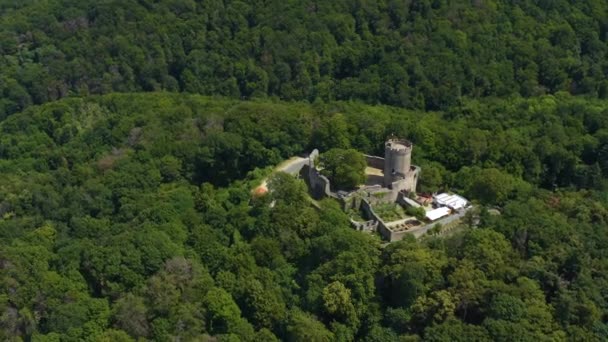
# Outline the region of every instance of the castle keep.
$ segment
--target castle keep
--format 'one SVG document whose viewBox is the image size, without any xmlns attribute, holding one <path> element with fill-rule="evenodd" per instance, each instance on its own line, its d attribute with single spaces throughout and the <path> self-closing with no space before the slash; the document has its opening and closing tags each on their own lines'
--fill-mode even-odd
<svg viewBox="0 0 608 342">
<path fill-rule="evenodd" d="M 383 175 L 384 177 L 384 187 L 392 190 L 397 194 L 401 191 L 410 191 L 414 192 L 416 189 L 418 177 L 420 171 L 419 167 L 411 165 L 411 156 L 413 147 L 412 143 L 406 140 L 396 139 L 389 139 L 385 144 L 385 151 Z"/>
</svg>

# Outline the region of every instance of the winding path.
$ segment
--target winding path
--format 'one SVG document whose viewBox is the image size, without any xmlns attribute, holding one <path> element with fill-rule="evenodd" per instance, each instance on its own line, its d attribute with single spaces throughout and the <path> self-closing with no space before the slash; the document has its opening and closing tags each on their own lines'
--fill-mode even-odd
<svg viewBox="0 0 608 342">
<path fill-rule="evenodd" d="M 301 157 L 294 157 L 290 159 L 283 162 L 276 166 L 274 172 L 278 171 L 287 173 L 291 175 L 297 175 L 304 166 L 309 164 L 309 159 Z M 258 187 L 262 187 L 267 188 L 267 182 L 268 178 L 264 178 L 262 182 Z"/>
</svg>

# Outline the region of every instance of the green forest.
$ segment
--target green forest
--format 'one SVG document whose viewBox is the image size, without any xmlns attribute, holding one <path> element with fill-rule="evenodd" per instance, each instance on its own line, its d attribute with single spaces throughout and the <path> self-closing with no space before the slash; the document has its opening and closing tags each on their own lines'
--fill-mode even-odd
<svg viewBox="0 0 608 342">
<path fill-rule="evenodd" d="M 261 97 L 308 101 L 357 100 L 372 104 L 385 104 L 414 109 L 441 110 L 457 104 L 462 96 L 474 98 L 519 95 L 527 97 L 551 94 L 561 91 L 601 98 L 608 98 L 608 46 L 608 2 L 601 0 L 470 0 L 261 0 L 243 1 L 221 0 L 0 0 L 0 95 L 0 118 L 29 106 L 68 96 L 140 91 L 176 91 L 247 99 Z"/>
<path fill-rule="evenodd" d="M 61 0 L 0 0 L 0 341 L 237 341 L 377 341 L 608 341 L 608 3 L 603 1 L 379 0 L 329 1 Z M 337 174 L 332 155 L 338 153 L 382 155 L 388 136 L 404 137 L 414 142 L 413 163 L 421 167 L 419 192 L 455 191 L 476 203 L 457 231 L 390 243 L 351 228 L 348 216 L 334 199 L 312 200 L 304 181 L 273 169 L 284 160 L 320 149 L 329 176 Z M 270 190 L 265 196 L 253 196 L 252 190 L 267 178 Z"/>
</svg>

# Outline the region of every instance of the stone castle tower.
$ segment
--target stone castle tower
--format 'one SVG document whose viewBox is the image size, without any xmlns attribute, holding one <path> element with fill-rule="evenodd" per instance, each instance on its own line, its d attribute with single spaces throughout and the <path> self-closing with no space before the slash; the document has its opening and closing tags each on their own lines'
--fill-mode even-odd
<svg viewBox="0 0 608 342">
<path fill-rule="evenodd" d="M 413 145 L 410 141 L 401 139 L 388 139 L 385 144 L 384 173 L 384 187 L 393 188 L 393 183 L 406 180 L 408 184 L 407 188 L 416 188 L 417 174 L 419 173 L 411 166 L 411 156 Z"/>
</svg>

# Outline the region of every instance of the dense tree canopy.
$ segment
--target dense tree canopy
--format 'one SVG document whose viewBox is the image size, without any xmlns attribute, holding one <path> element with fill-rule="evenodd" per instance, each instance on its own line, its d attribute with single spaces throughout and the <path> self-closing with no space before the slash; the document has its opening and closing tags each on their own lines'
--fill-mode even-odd
<svg viewBox="0 0 608 342">
<path fill-rule="evenodd" d="M 191 0 L 0 0 L 0 341 L 530 341 L 608 341 L 608 1 L 398 0 L 275 1 Z M 338 189 L 351 189 L 364 181 L 365 154 L 382 155 L 386 137 L 393 135 L 413 141 L 413 163 L 421 167 L 419 192 L 457 191 L 476 205 L 453 230 L 386 244 L 378 236 L 351 230 L 347 213 L 332 199 L 313 201 L 303 180 L 272 168 L 284 160 L 320 149 L 323 171 Z"/>
<path fill-rule="evenodd" d="M 516 94 L 528 97 L 564 91 L 604 98 L 608 96 L 607 66 L 608 4 L 601 0 L 569 1 L 518 1 L 496 0 L 463 1 L 429 0 L 405 1 L 388 0 L 374 1 L 270 1 L 132 0 L 118 1 L 74 0 L 24 1 L 0 0 L 0 118 L 34 104 L 39 104 L 67 96 L 132 91 L 174 91 L 245 98 L 273 96 L 286 100 L 322 101 L 355 99 L 371 103 L 380 103 L 419 109 L 445 109 L 458 104 L 461 97 L 509 96 Z"/>
<path fill-rule="evenodd" d="M 474 340 L 606 340 L 607 282 L 605 278 L 608 216 L 603 163 L 608 124 L 604 119 L 608 104 L 562 94 L 531 99 L 468 101 L 448 111 L 427 113 L 347 102 L 314 105 L 256 102 L 163 93 L 117 94 L 81 99 L 73 98 L 29 108 L 0 122 L 0 335 L 2 339 L 131 341 L 137 339 L 162 340 L 265 340 L 319 341 Z M 449 235 L 406 240 L 381 248 L 379 238 L 349 229 L 348 218 L 334 200 L 312 202 L 302 181 L 281 172 L 268 177 L 269 194 L 252 198 L 251 191 L 280 160 L 320 147 L 330 154 L 345 148 L 381 155 L 385 137 L 393 133 L 414 141 L 414 163 L 422 166 L 425 190 L 454 189 L 482 205 L 469 220 L 480 225 Z M 338 121 L 349 140 L 322 134 Z M 483 205 L 499 206 L 502 215 L 490 215 Z"/>
<path fill-rule="evenodd" d="M 364 183 L 366 178 L 365 172 L 366 164 L 365 158 L 363 154 L 353 149 L 345 149 L 333 148 L 326 152 L 322 153 L 319 157 L 319 165 L 322 174 L 328 177 L 332 185 L 335 189 L 346 190 L 351 190 Z"/>
</svg>

